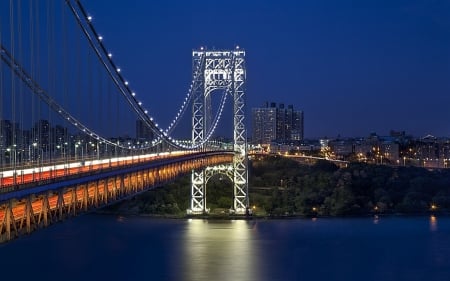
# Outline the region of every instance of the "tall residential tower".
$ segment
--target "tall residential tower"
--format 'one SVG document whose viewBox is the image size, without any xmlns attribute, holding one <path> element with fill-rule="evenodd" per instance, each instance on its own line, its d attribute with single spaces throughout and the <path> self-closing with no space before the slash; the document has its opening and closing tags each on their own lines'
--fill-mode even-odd
<svg viewBox="0 0 450 281">
<path fill-rule="evenodd" d="M 294 110 L 293 105 L 289 105 L 286 109 L 283 103 L 279 103 L 278 107 L 276 103 L 270 103 L 266 102 L 265 107 L 257 108 L 252 108 L 252 142 L 260 144 L 270 144 L 271 142 L 286 143 L 294 141 L 301 141 L 304 137 L 304 118 L 303 111 L 298 110 Z"/>
</svg>

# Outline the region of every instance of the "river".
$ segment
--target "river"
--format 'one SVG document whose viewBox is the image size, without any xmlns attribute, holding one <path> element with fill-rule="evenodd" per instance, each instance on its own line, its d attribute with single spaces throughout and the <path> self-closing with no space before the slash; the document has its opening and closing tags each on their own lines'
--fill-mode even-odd
<svg viewBox="0 0 450 281">
<path fill-rule="evenodd" d="M 343 280 L 347 281 L 396 280 L 422 280 L 433 281 L 450 280 L 450 217 L 425 217 L 336 218 L 268 220 L 242 220 L 222 221 L 187 219 L 178 220 L 91 214 L 68 220 L 6 244 L 0 245 L 0 280 L 305 280 Z"/>
</svg>

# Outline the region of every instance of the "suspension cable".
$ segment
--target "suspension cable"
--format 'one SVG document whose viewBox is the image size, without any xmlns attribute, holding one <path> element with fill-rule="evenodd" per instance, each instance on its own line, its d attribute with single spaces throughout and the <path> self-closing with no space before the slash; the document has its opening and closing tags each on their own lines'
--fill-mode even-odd
<svg viewBox="0 0 450 281">
<path fill-rule="evenodd" d="M 113 142 L 101 136 L 94 131 L 89 128 L 81 123 L 66 110 L 61 106 L 46 93 L 35 80 L 33 80 L 30 76 L 16 60 L 12 56 L 3 45 L 0 44 L 0 54 L 1 58 L 13 71 L 27 86 L 28 88 L 50 107 L 62 117 L 73 125 L 78 128 L 85 133 L 94 138 L 105 142 L 111 145 L 118 146 L 122 148 L 127 148 L 127 147 Z"/>
<path fill-rule="evenodd" d="M 200 143 L 192 146 L 187 146 L 183 145 L 168 135 L 170 129 L 166 131 L 159 128 L 158 124 L 154 122 L 152 117 L 149 116 L 147 110 L 141 107 L 142 103 L 137 100 L 135 94 L 129 87 L 127 82 L 120 73 L 120 68 L 118 68 L 111 58 L 111 54 L 107 52 L 105 45 L 102 41 L 103 37 L 98 34 L 91 21 L 92 17 L 88 15 L 86 11 L 79 0 L 75 0 L 80 11 L 81 10 L 82 18 L 78 13 L 74 6 L 72 5 L 71 0 L 67 0 L 66 2 L 70 8 L 87 39 L 97 55 L 101 63 L 105 68 L 109 74 L 120 93 L 124 96 L 133 109 L 137 114 L 158 137 L 160 139 L 175 147 L 180 148 L 195 149 L 200 147 L 209 140 L 206 139 Z M 89 30 L 92 32 L 93 36 L 89 35 Z M 107 66 L 111 64 L 112 70 Z M 201 75 L 201 71 L 199 71 L 197 75 Z M 86 24 L 89 28 L 85 28 Z M 104 59 L 108 56 L 108 60 Z"/>
<path fill-rule="evenodd" d="M 134 92 L 130 88 L 127 81 L 123 77 L 120 72 L 120 70 L 111 58 L 112 54 L 108 53 L 103 42 L 102 43 L 103 38 L 96 31 L 91 21 L 92 17 L 87 14 L 80 0 L 67 0 L 66 3 L 69 7 L 92 48 L 113 81 L 116 87 L 125 98 L 128 103 L 138 116 L 154 132 L 155 132 L 158 138 L 175 147 L 180 148 L 195 149 L 203 146 L 203 144 L 207 142 L 212 134 L 212 130 L 207 136 L 209 136 L 201 142 L 191 146 L 183 145 L 168 135 L 169 131 L 175 126 L 171 125 L 168 130 L 164 130 L 159 127 L 148 114 L 147 110 L 142 107 L 142 103 L 137 100 Z M 76 1 L 78 8 L 82 15 L 82 18 L 75 7 L 70 1 Z M 197 75 L 201 75 L 201 71 L 197 71 Z M 218 116 L 222 115 L 219 111 Z M 170 124 L 175 124 L 178 122 L 174 122 Z M 185 106 L 184 111 L 187 103 L 184 103 Z M 106 61 L 105 57 L 109 58 Z"/>
</svg>

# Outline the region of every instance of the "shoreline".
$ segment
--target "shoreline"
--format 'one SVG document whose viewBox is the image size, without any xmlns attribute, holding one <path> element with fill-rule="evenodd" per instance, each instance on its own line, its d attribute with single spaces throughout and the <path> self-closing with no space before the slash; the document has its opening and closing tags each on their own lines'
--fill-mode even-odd
<svg viewBox="0 0 450 281">
<path fill-rule="evenodd" d="M 158 219 L 192 219 L 215 220 L 251 220 L 255 219 L 260 220 L 270 220 L 275 219 L 289 220 L 298 219 L 329 219 L 335 218 L 339 219 L 370 218 L 403 217 L 448 216 L 450 215 L 450 213 L 445 211 L 436 212 L 408 213 L 385 213 L 358 215 L 330 216 L 315 216 L 293 215 L 226 215 L 204 214 L 200 215 L 164 214 L 150 214 L 142 213 L 124 212 L 104 211 L 98 210 L 94 212 L 94 214 L 105 215 L 111 215 L 135 217 L 144 217 Z"/>
</svg>

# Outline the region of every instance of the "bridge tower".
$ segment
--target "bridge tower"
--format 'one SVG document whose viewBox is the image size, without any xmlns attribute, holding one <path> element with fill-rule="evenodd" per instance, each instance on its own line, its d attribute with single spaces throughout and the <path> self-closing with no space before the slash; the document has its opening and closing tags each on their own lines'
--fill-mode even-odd
<svg viewBox="0 0 450 281">
<path fill-rule="evenodd" d="M 236 50 L 212 51 L 202 49 L 193 51 L 193 72 L 194 86 L 193 91 L 192 140 L 193 144 L 202 143 L 213 129 L 213 122 L 211 104 L 211 94 L 218 89 L 224 91 L 224 95 L 231 96 L 233 101 L 233 147 L 235 154 L 232 164 L 208 167 L 200 171 L 192 171 L 191 204 L 188 213 L 195 214 L 207 213 L 206 204 L 206 185 L 209 179 L 215 174 L 220 173 L 230 178 L 233 184 L 233 204 L 230 211 L 236 214 L 247 214 L 249 205 L 248 192 L 247 145 L 246 131 L 244 119 L 245 115 L 245 82 L 246 78 L 245 59 L 245 51 L 236 46 Z"/>
</svg>

